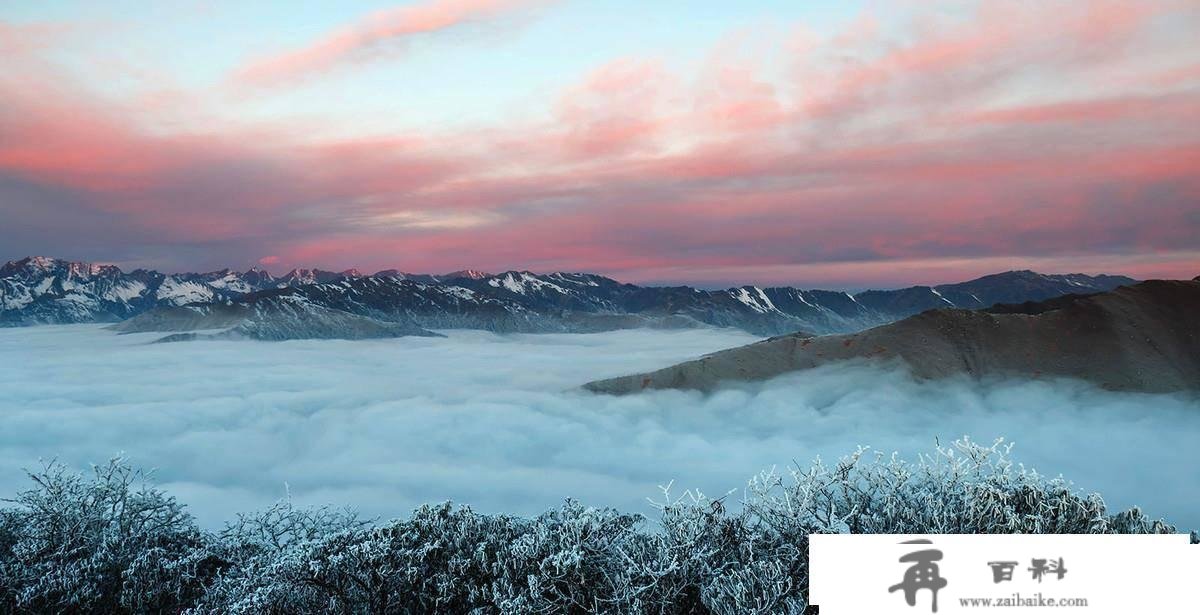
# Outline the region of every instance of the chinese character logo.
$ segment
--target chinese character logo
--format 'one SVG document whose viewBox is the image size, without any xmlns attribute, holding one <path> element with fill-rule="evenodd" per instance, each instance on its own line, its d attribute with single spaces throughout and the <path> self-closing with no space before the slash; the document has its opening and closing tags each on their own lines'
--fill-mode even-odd
<svg viewBox="0 0 1200 615">
<path fill-rule="evenodd" d="M 1013 561 L 993 561 L 987 563 L 992 569 L 994 583 L 1000 583 L 1003 581 L 1011 581 L 1013 578 L 1013 573 L 1019 562 Z"/>
<path fill-rule="evenodd" d="M 913 563 L 906 571 L 902 582 L 888 588 L 889 594 L 903 588 L 906 602 L 910 606 L 916 606 L 916 592 L 921 589 L 929 589 L 932 594 L 932 612 L 937 613 L 937 592 L 948 584 L 947 580 L 940 576 L 938 564 L 934 563 L 942 559 L 943 553 L 936 549 L 924 549 L 907 554 L 898 559 L 900 563 Z M 932 544 L 930 540 L 920 539 L 905 542 L 900 544 Z"/>
<path fill-rule="evenodd" d="M 1026 569 L 1032 573 L 1032 579 L 1040 583 L 1047 574 L 1054 575 L 1061 580 L 1067 572 L 1063 558 L 1059 556 L 1057 560 L 1041 558 L 1032 558 L 1030 567 Z M 991 561 L 987 563 L 992 569 L 994 584 L 1013 580 L 1013 575 L 1018 562 L 1014 561 Z"/>
<path fill-rule="evenodd" d="M 1040 584 L 1044 575 L 1048 573 L 1056 575 L 1059 580 L 1063 578 L 1067 571 L 1064 565 L 1063 558 L 1059 557 L 1057 561 L 1044 559 L 1032 559 L 1032 565 L 1028 570 L 1032 572 L 1033 579 L 1037 580 Z"/>
</svg>

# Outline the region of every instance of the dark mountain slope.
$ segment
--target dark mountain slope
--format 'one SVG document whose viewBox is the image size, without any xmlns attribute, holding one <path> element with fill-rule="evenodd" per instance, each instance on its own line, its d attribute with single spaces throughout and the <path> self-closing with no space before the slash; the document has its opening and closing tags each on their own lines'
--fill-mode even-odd
<svg viewBox="0 0 1200 615">
<path fill-rule="evenodd" d="M 1200 389 L 1200 281 L 1167 281 L 1155 280 L 1118 288 L 1114 292 L 1054 299 L 1046 303 L 981 310 L 939 309 L 855 334 L 818 337 L 788 335 L 725 351 L 657 371 L 593 382 L 584 386 L 592 391 L 621 394 L 650 388 L 713 389 L 723 382 L 761 380 L 838 361 L 857 359 L 904 361 L 918 378 L 935 378 L 961 374 L 976 376 L 1070 377 L 1088 380 L 1110 389 L 1149 391 Z"/>
</svg>

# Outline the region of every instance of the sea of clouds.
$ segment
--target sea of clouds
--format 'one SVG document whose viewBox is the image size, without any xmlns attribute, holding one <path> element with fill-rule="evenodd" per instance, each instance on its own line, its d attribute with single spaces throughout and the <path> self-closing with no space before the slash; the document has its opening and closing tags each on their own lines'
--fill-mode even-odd
<svg viewBox="0 0 1200 615">
<path fill-rule="evenodd" d="M 575 389 L 585 381 L 659 367 L 755 339 L 733 330 L 631 331 L 582 335 L 502 335 L 452 330 L 448 339 L 408 338 L 375 341 L 207 342 L 147 344 L 158 335 L 116 335 L 95 325 L 0 329 L 0 498 L 30 484 L 21 471 L 51 457 L 80 469 L 120 454 L 137 466 L 156 469 L 156 480 L 190 507 L 203 525 L 215 528 L 238 512 L 260 508 L 288 494 L 298 503 L 349 505 L 368 516 L 400 517 L 420 503 L 453 500 L 487 512 L 535 514 L 568 498 L 649 514 L 647 501 L 668 481 L 715 496 L 738 489 L 759 470 L 842 456 L 862 445 L 911 457 L 964 435 L 986 443 L 1000 436 L 1016 443 L 1015 458 L 1047 475 L 1064 475 L 1083 489 L 1101 492 L 1112 507 L 1138 506 L 1187 528 L 1200 528 L 1200 398 L 1194 395 L 1156 395 L 1107 392 L 1081 382 L 1030 380 L 981 383 L 964 380 L 914 382 L 903 370 L 854 365 L 835 366 L 712 394 L 666 391 L 623 397 L 598 396 Z"/>
</svg>

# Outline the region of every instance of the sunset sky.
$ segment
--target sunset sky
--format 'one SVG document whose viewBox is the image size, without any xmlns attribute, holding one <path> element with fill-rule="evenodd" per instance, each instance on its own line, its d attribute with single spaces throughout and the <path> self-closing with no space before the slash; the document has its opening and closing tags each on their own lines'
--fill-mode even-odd
<svg viewBox="0 0 1200 615">
<path fill-rule="evenodd" d="M 174 271 L 262 265 L 278 273 L 297 266 L 441 272 L 465 268 L 592 271 L 631 282 L 748 283 L 857 288 L 954 281 L 1011 268 L 1185 278 L 1200 274 L 1200 8 L 1196 0 L 919 2 L 484 0 L 226 2 L 134 1 L 0 3 L 0 261 L 36 254 Z"/>
</svg>

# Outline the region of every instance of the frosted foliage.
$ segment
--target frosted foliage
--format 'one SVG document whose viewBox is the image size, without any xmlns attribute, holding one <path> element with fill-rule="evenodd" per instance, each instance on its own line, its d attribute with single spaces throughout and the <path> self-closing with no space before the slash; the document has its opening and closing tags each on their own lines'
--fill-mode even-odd
<svg viewBox="0 0 1200 615">
<path fill-rule="evenodd" d="M 221 546 L 200 532 L 184 508 L 168 495 L 146 484 L 144 474 L 114 461 L 86 475 L 73 474 L 55 463 L 29 475 L 35 485 L 10 501 L 15 505 L 0 512 L 0 611 L 60 612 L 81 609 L 102 612 L 155 612 L 199 599 L 204 584 L 221 565 L 221 557 L 214 552 Z"/>
<path fill-rule="evenodd" d="M 654 518 L 568 501 L 534 518 L 483 514 L 448 503 L 418 507 L 409 517 L 380 523 L 361 519 L 349 510 L 298 508 L 287 499 L 262 512 L 239 517 L 219 531 L 202 532 L 180 504 L 147 482 L 146 476 L 116 460 L 83 476 L 54 463 L 30 474 L 33 484 L 0 510 L 0 611 L 8 612 L 229 613 L 802 613 L 806 605 L 808 535 L 818 533 L 1162 533 L 1175 529 L 1134 509 L 1110 515 L 1100 495 L 1080 493 L 1062 478 L 1048 478 L 1013 464 L 1001 441 L 986 447 L 964 440 L 912 462 L 860 450 L 830 466 L 819 461 L 781 473 L 769 470 L 751 480 L 738 501 L 664 487 L 653 502 Z"/>
</svg>

